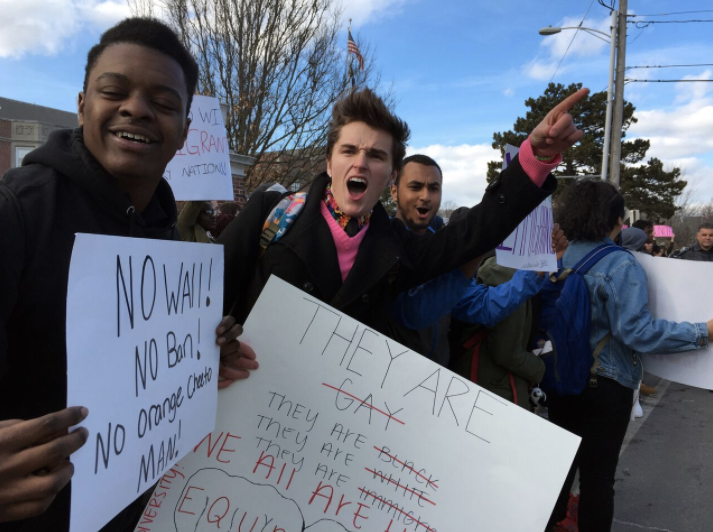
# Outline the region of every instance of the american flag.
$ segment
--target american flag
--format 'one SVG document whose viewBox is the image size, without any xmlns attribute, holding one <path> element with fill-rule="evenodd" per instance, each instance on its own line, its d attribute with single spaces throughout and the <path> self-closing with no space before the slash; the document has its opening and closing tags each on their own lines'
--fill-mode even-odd
<svg viewBox="0 0 713 532">
<path fill-rule="evenodd" d="M 348 32 L 348 53 L 352 53 L 356 56 L 360 64 L 360 68 L 363 72 L 364 68 L 364 60 L 362 54 L 361 54 L 357 45 L 353 39 L 350 30 Z"/>
</svg>

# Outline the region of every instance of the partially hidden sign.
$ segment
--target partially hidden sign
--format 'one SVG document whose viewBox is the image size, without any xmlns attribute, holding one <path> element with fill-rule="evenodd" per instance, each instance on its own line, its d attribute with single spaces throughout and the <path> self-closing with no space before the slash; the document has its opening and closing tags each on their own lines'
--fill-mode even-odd
<svg viewBox="0 0 713 532">
<path fill-rule="evenodd" d="M 579 438 L 463 379 L 273 276 L 268 282 L 245 325 L 243 340 L 255 348 L 261 367 L 248 378 L 220 392 L 216 429 L 161 479 L 135 531 L 203 532 L 247 530 L 273 532 L 393 532 L 532 531 L 544 529 L 578 446 Z"/>
<path fill-rule="evenodd" d="M 516 269 L 552 272 L 557 271 L 556 255 L 551 246 L 551 236 L 553 228 L 553 215 L 551 198 L 549 196 L 529 214 L 496 250 L 496 261 L 500 265 Z M 502 164 L 503 171 L 507 167 L 520 149 L 510 145 L 505 146 L 505 157 Z"/>
<path fill-rule="evenodd" d="M 88 407 L 89 415 L 81 425 L 89 430 L 88 442 L 70 457 L 76 470 L 73 477 L 70 528 L 72 532 L 96 531 L 155 484 L 164 473 L 214 428 L 217 397 L 219 349 L 215 342 L 215 331 L 221 319 L 223 286 L 223 246 L 77 234 L 71 260 L 67 301 L 67 366 L 68 404 Z"/>
<path fill-rule="evenodd" d="M 649 310 L 655 318 L 676 321 L 687 321 L 695 323 L 706 322 L 713 317 L 713 311 L 709 303 L 713 297 L 713 286 L 708 282 L 711 272 L 711 266 L 704 262 L 655 257 L 641 253 L 633 253 L 646 272 L 648 280 Z M 657 376 L 687 385 L 713 390 L 713 349 L 710 345 L 704 349 L 677 353 L 642 355 L 645 370 Z"/>
<path fill-rule="evenodd" d="M 229 145 L 218 99 L 213 97 L 194 95 L 189 115 L 191 120 L 186 141 L 166 167 L 164 177 L 171 186 L 177 200 L 234 200 L 229 154 Z"/>
</svg>

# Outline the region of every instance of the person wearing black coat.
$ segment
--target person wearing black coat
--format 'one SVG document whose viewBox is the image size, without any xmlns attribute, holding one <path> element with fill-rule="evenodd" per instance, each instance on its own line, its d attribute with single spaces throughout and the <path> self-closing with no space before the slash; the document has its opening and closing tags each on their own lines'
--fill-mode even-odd
<svg viewBox="0 0 713 532">
<path fill-rule="evenodd" d="M 175 200 L 169 184 L 162 178 L 166 165 L 185 141 L 189 124 L 188 112 L 198 73 L 198 66 L 170 28 L 153 19 L 131 18 L 108 30 L 88 55 L 85 87 L 78 100 L 79 129 L 54 131 L 44 145 L 26 155 L 22 167 L 9 170 L 0 182 L 0 532 L 65 532 L 69 530 L 71 478 L 74 471 L 68 457 L 86 442 L 88 435 L 86 428 L 66 432 L 87 416 L 87 410 L 77 405 L 67 408 L 66 309 L 68 274 L 76 232 L 179 241 Z M 139 499 L 108 523 L 101 532 L 127 532 L 133 530 L 143 508 Z M 233 356 L 239 329 L 231 318 L 221 322 L 221 356 Z M 241 378 L 221 367 L 221 376 Z"/>
<path fill-rule="evenodd" d="M 434 278 L 483 254 L 499 245 L 532 210 L 554 191 L 556 184 L 553 175 L 541 175 L 539 187 L 521 163 L 525 151 L 529 168 L 544 160 L 547 164 L 559 160 L 559 153 L 584 136 L 575 127 L 566 111 L 588 93 L 583 89 L 557 106 L 523 145 L 521 152 L 499 178 L 488 186 L 481 203 L 471 209 L 466 217 L 431 235 L 419 236 L 412 233 L 399 221 L 390 222 L 378 198 L 400 167 L 408 134 L 407 126 L 391 114 L 380 99 L 367 89 L 351 93 L 335 106 L 327 144 L 327 172 L 316 177 L 309 190 L 304 208 L 280 240 L 271 243 L 261 256 L 260 239 L 266 219 L 282 196 L 277 193 L 255 193 L 241 213 L 239 223 L 231 224 L 218 241 L 225 245 L 225 312 L 231 312 L 238 323 L 244 323 L 268 278 L 273 274 L 379 332 L 386 332 L 388 311 L 396 294 Z M 348 238 L 362 238 L 355 254 L 349 257 L 335 222 L 347 233 L 354 220 L 357 231 Z"/>
</svg>

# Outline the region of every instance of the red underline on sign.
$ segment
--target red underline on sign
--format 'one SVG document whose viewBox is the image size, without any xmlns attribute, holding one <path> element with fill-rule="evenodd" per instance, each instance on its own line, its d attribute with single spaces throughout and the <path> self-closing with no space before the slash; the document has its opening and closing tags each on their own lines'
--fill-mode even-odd
<svg viewBox="0 0 713 532">
<path fill-rule="evenodd" d="M 376 495 L 369 492 L 363 488 L 359 488 L 360 491 L 366 495 L 380 501 L 381 502 L 402 514 L 407 516 L 420 525 L 426 529 L 426 532 L 435 532 L 435 530 L 431 528 L 403 510 L 394 505 L 391 504 L 384 499 Z"/>
<path fill-rule="evenodd" d="M 383 450 L 375 446 L 373 448 L 381 453 L 385 454 L 394 461 L 409 469 L 418 476 L 425 480 L 429 484 L 435 488 L 439 487 L 433 482 L 414 469 Z"/>
<path fill-rule="evenodd" d="M 401 488 L 417 496 L 421 499 L 435 506 L 437 504 L 423 496 L 423 493 L 418 493 L 414 490 L 410 489 L 407 487 L 402 485 L 398 482 L 392 479 L 388 478 L 381 474 L 366 467 L 365 470 L 385 480 L 394 484 L 399 488 Z"/>
<path fill-rule="evenodd" d="M 341 389 L 325 383 L 321 383 L 325 386 L 348 396 L 358 401 L 363 405 L 386 416 L 387 417 L 403 425 L 406 424 L 402 421 L 381 410 L 366 402 L 366 400 L 361 399 Z"/>
</svg>

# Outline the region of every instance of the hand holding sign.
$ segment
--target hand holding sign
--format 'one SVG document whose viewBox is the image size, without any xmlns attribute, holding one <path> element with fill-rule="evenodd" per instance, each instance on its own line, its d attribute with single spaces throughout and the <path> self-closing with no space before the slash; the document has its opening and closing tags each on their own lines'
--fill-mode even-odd
<svg viewBox="0 0 713 532">
<path fill-rule="evenodd" d="M 552 157 L 561 153 L 583 138 L 584 132 L 577 129 L 568 111 L 589 94 L 589 89 L 583 88 L 568 97 L 552 109 L 543 120 L 532 132 L 529 137 L 534 155 L 541 157 Z"/>
<path fill-rule="evenodd" d="M 85 444 L 89 432 L 83 428 L 67 434 L 68 428 L 81 422 L 87 415 L 87 409 L 79 407 L 72 407 L 38 418 L 26 421 L 18 420 L 8 420 L 0 422 L 0 522 L 24 519 L 38 515 L 44 512 L 54 499 L 56 495 L 69 481 L 74 471 L 73 466 L 66 458 Z"/>
<path fill-rule="evenodd" d="M 220 346 L 220 363 L 218 388 L 221 389 L 231 385 L 236 380 L 248 378 L 250 374 L 248 370 L 254 370 L 259 367 L 255 353 L 249 346 L 238 341 L 237 337 L 241 335 L 243 331 L 242 326 L 235 323 L 234 317 L 230 316 L 225 316 L 216 330 L 216 343 Z"/>
<path fill-rule="evenodd" d="M 563 257 L 564 253 L 568 246 L 569 242 L 559 224 L 554 222 L 553 226 L 552 237 L 552 248 L 556 255 L 557 260 L 559 260 Z"/>
<path fill-rule="evenodd" d="M 69 403 L 86 405 L 93 414 L 80 423 L 89 431 L 90 443 L 70 456 L 76 470 L 72 478 L 70 532 L 98 530 L 151 486 L 214 427 L 216 406 L 219 358 L 237 347 L 239 330 L 233 319 L 221 320 L 223 267 L 222 246 L 81 234 L 77 234 L 72 252 L 67 297 L 67 393 Z"/>
</svg>

